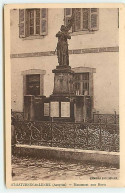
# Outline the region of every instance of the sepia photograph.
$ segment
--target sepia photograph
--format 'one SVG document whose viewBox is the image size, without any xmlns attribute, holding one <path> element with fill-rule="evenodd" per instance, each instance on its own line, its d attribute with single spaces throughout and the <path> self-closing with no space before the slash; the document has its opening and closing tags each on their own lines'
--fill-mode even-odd
<svg viewBox="0 0 125 196">
<path fill-rule="evenodd" d="M 10 104 L 8 112 L 10 114 L 8 124 L 10 131 L 5 133 L 9 136 L 9 142 L 6 147 L 9 148 L 10 168 L 9 175 L 11 189 L 20 186 L 29 186 L 24 183 L 32 182 L 32 186 L 47 187 L 64 187 L 100 187 L 115 186 L 120 179 L 120 137 L 119 114 L 119 33 L 120 29 L 119 22 L 119 15 L 120 9 L 118 5 L 106 7 L 90 4 L 74 4 L 58 6 L 57 7 L 39 4 L 33 4 L 25 5 L 18 4 L 5 7 L 5 14 L 8 13 L 8 17 L 9 31 L 5 30 L 9 35 L 10 43 L 8 44 L 9 58 L 7 83 L 10 87 L 10 98 L 8 98 Z"/>
</svg>

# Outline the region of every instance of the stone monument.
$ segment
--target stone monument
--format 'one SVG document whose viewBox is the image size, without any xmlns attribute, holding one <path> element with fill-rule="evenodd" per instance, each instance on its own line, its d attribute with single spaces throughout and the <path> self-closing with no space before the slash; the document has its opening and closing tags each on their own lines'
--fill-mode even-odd
<svg viewBox="0 0 125 196">
<path fill-rule="evenodd" d="M 78 70 L 75 68 L 76 69 L 71 69 L 69 62 L 68 39 L 71 39 L 71 35 L 70 35 L 69 31 L 73 24 L 74 18 L 74 16 L 72 16 L 69 21 L 69 22 L 67 26 L 63 25 L 61 26 L 60 31 L 55 35 L 58 39 L 57 46 L 57 52 L 58 64 L 54 70 L 51 71 L 54 73 L 54 86 L 53 93 L 48 97 L 44 96 L 42 90 L 42 94 L 38 95 L 31 95 L 25 96 L 24 103 L 25 107 L 24 108 L 25 117 L 25 120 L 31 120 L 54 121 L 59 121 L 63 122 L 66 121 L 71 122 L 69 121 L 76 122 L 85 122 L 88 117 L 91 118 L 92 110 L 92 104 L 91 104 L 93 99 L 92 96 L 88 95 L 88 93 L 83 94 L 83 90 L 81 90 L 83 88 L 80 88 L 81 93 L 76 93 L 76 75 Z M 89 70 L 88 71 L 90 77 L 91 76 L 90 72 L 91 71 L 84 67 L 84 71 L 82 67 L 82 72 L 79 73 L 81 74 L 87 71 L 85 69 Z M 79 82 L 83 83 L 83 81 L 81 81 L 82 75 L 80 76 L 80 80 Z M 83 86 L 82 84 L 81 87 Z"/>
<path fill-rule="evenodd" d="M 72 95 L 74 94 L 73 85 L 73 73 L 74 73 L 69 65 L 69 60 L 68 43 L 68 39 L 71 39 L 71 37 L 69 33 L 69 31 L 71 27 L 73 22 L 73 18 L 71 18 L 68 25 L 66 26 L 62 25 L 59 32 L 56 35 L 57 39 L 58 37 L 57 49 L 57 53 L 58 61 L 59 65 L 55 67 L 57 68 L 52 71 L 54 74 L 55 72 L 54 81 L 54 87 L 53 94 L 56 95 L 60 96 L 65 95 Z"/>
<path fill-rule="evenodd" d="M 63 25 L 61 26 L 60 30 L 56 35 L 57 39 L 58 37 L 57 47 L 57 51 L 58 65 L 55 67 L 57 68 L 51 71 L 54 73 L 54 86 L 53 93 L 51 96 L 50 95 L 52 104 L 50 104 L 50 113 L 51 117 L 59 117 L 55 120 L 62 120 L 62 118 L 68 121 L 73 120 L 74 120 L 74 104 L 72 98 L 75 95 L 73 83 L 74 73 L 69 65 L 69 60 L 68 43 L 68 39 L 71 39 L 71 35 L 70 37 L 69 31 L 71 27 L 73 22 L 73 18 L 72 17 L 69 21 L 69 23 L 67 26 Z M 54 115 L 52 110 L 55 103 L 55 111 L 55 116 Z M 57 111 L 58 109 L 58 113 Z M 52 111 L 52 115 L 51 113 Z"/>
</svg>

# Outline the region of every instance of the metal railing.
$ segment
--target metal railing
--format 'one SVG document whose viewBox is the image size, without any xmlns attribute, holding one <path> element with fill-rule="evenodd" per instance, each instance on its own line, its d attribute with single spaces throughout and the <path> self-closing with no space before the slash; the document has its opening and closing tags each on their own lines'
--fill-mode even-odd
<svg viewBox="0 0 125 196">
<path fill-rule="evenodd" d="M 97 123 L 101 123 L 100 122 L 102 123 L 111 124 L 119 124 L 119 116 L 120 115 L 116 114 L 116 112 L 113 114 L 96 114 L 98 113 L 93 114 L 93 122 Z"/>
<path fill-rule="evenodd" d="M 14 120 L 16 121 L 19 120 L 17 121 L 21 120 L 24 120 L 24 113 L 22 112 L 11 111 L 11 118 L 12 116 Z"/>
<path fill-rule="evenodd" d="M 119 115 L 115 113 L 113 114 L 99 114 L 95 113 L 93 114 L 93 118 L 91 119 L 87 119 L 84 121 L 88 122 L 99 123 L 114 124 L 119 124 Z M 17 120 L 24 120 L 24 113 L 22 112 L 18 112 L 12 111 L 11 113 L 14 119 Z"/>
<path fill-rule="evenodd" d="M 15 129 L 16 133 L 17 143 L 31 145 L 48 146 L 66 148 L 84 149 L 89 150 L 113 151 L 115 152 L 119 151 L 119 124 L 97 123 L 82 123 L 58 122 L 36 121 L 32 121 L 16 120 L 14 124 Z"/>
</svg>

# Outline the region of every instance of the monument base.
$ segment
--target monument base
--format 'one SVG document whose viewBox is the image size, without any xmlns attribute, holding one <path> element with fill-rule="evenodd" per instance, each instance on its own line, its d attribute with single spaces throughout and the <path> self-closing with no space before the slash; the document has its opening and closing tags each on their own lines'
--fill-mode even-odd
<svg viewBox="0 0 125 196">
<path fill-rule="evenodd" d="M 64 96 L 56 95 L 51 95 L 50 98 L 50 117 L 51 117 L 53 121 L 61 121 L 74 122 L 74 99 L 68 96 L 62 95 Z"/>
<path fill-rule="evenodd" d="M 72 71 L 70 66 L 56 66 L 56 69 L 55 69 L 51 71 L 55 74 L 54 77 L 54 86 L 53 95 L 61 96 L 63 95 L 67 96 L 74 95 L 73 80 L 74 72 Z"/>
</svg>

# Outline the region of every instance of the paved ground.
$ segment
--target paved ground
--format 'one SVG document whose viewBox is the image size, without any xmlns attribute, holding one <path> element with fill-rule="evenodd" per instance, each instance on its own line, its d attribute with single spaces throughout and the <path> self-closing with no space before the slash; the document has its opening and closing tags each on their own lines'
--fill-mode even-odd
<svg viewBox="0 0 125 196">
<path fill-rule="evenodd" d="M 102 177 L 106 177 L 107 180 L 111 177 L 114 179 L 118 179 L 119 173 L 119 169 L 112 167 L 101 166 L 90 163 L 77 163 L 75 162 L 73 163 L 61 161 L 51 160 L 42 159 L 28 158 L 21 158 L 13 157 L 12 160 L 12 166 L 13 172 L 15 175 L 13 176 L 13 180 L 61 180 L 76 180 L 89 179 L 93 177 L 96 178 Z"/>
</svg>

